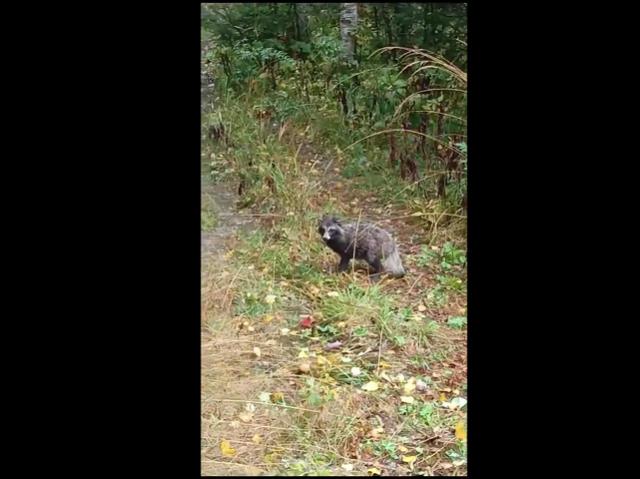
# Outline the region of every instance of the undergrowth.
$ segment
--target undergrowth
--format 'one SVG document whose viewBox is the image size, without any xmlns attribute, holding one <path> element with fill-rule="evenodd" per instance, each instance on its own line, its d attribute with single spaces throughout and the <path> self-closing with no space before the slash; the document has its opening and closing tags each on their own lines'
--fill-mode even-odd
<svg viewBox="0 0 640 479">
<path fill-rule="evenodd" d="M 331 155 L 308 139 L 319 134 L 312 127 L 303 129 L 293 121 L 275 128 L 254 117 L 242 102 L 222 104 L 223 116 L 230 125 L 229 140 L 235 147 L 215 143 L 210 146 L 236 181 L 245 181 L 244 199 L 259 215 L 261 228 L 240 236 L 226 256 L 227 268 L 210 281 L 218 283 L 216 304 L 226 304 L 226 320 L 221 324 L 221 311 L 210 317 L 207 327 L 221 340 L 226 336 L 250 340 L 241 359 L 233 349 L 226 350 L 223 364 L 235 363 L 236 375 L 260 380 L 260 387 L 245 383 L 237 399 L 255 401 L 249 411 L 239 403 L 228 409 L 214 409 L 213 418 L 227 417 L 237 428 L 224 428 L 222 423 L 208 422 L 209 437 L 229 441 L 239 463 L 278 475 L 365 475 L 377 470 L 398 474 L 431 473 L 443 462 L 456 465 L 450 472 L 461 475 L 465 470 L 465 440 L 464 373 L 458 361 L 462 353 L 456 343 L 464 338 L 466 325 L 464 290 L 466 272 L 463 243 L 422 244 L 404 254 L 405 261 L 416 271 L 403 280 L 369 283 L 364 268 L 356 266 L 347 274 L 335 274 L 337 258 L 318 238 L 317 221 L 324 211 L 375 215 L 376 209 L 402 217 L 402 201 L 389 205 L 381 190 L 371 202 L 366 189 L 349 189 L 349 179 L 335 175 L 329 184 L 343 183 L 342 187 L 327 189 L 325 169 Z M 336 154 L 327 171 L 342 167 L 348 157 Z M 251 346 L 258 343 L 259 356 Z M 425 234 L 415 236 L 426 241 Z"/>
</svg>

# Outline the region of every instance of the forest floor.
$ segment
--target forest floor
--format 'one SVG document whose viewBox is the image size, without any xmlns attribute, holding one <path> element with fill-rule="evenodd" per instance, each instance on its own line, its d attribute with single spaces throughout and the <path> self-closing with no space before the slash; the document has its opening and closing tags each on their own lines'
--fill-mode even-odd
<svg viewBox="0 0 640 479">
<path fill-rule="evenodd" d="M 276 214 L 238 206 L 237 181 L 213 182 L 208 170 L 211 155 L 222 148 L 214 141 L 203 137 L 202 214 L 201 470 L 204 475 L 466 475 L 466 267 L 455 263 L 455 249 L 441 236 L 430 239 L 408 207 L 381 197 L 358 178 L 343 178 L 339 157 L 322 143 L 313 123 L 304 129 L 285 125 L 268 134 L 281 145 L 295 173 L 289 183 L 291 197 Z M 341 275 L 334 272 L 339 258 L 323 245 L 317 230 L 317 218 L 335 205 L 349 219 L 371 219 L 394 235 L 408 274 L 403 278 L 371 283 L 362 267 Z"/>
</svg>

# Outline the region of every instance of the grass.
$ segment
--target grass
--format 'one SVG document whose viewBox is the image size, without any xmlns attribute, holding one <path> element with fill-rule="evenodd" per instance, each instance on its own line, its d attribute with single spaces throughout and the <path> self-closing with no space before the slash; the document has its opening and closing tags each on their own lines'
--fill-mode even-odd
<svg viewBox="0 0 640 479">
<path fill-rule="evenodd" d="M 336 144 L 341 131 L 328 114 L 306 129 L 294 122 L 272 129 L 253 114 L 250 103 L 223 101 L 220 114 L 227 125 L 233 148 L 207 141 L 205 155 L 214 153 L 218 170 L 230 172 L 227 181 L 245 182 L 245 199 L 260 220 L 253 232 L 240 234 L 213 270 L 203 269 L 202 433 L 203 473 L 294 475 L 366 475 L 374 467 L 387 475 L 432 474 L 465 475 L 464 408 L 450 407 L 452 399 L 466 396 L 466 304 L 464 246 L 456 232 L 443 227 L 436 239 L 425 237 L 421 216 L 410 217 L 416 210 L 402 194 L 390 204 L 391 195 L 400 186 L 381 179 L 376 171 L 364 176 L 369 188 L 354 188 L 363 177 L 345 178 L 336 174 L 350 157 L 327 147 Z M 395 230 L 410 272 L 406 278 L 371 284 L 359 267 L 340 275 L 334 273 L 338 257 L 320 242 L 316 231 L 318 218 L 327 210 L 348 217 L 366 216 L 396 218 L 387 225 Z M 325 131 L 332 132 L 326 144 L 318 140 Z M 210 228 L 216 221 L 203 215 L 203 224 Z M 435 212 L 422 205 L 426 217 Z M 233 452 L 220 447 L 227 440 Z"/>
</svg>

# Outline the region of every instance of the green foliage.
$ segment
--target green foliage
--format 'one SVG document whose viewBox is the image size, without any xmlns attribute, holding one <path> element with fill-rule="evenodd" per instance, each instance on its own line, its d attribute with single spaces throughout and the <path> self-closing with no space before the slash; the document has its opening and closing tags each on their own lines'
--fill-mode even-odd
<svg viewBox="0 0 640 479">
<path fill-rule="evenodd" d="M 338 146 L 345 155 L 333 164 L 348 178 L 361 177 L 366 186 L 378 188 L 382 200 L 425 203 L 437 197 L 443 213 L 460 214 L 466 205 L 467 172 L 466 115 L 466 4 L 404 3 L 358 4 L 359 19 L 356 34 L 356 66 L 343 64 L 339 21 L 341 4 L 202 4 L 203 69 L 215 80 L 215 87 L 222 103 L 230 97 L 248 101 L 245 112 L 234 111 L 224 122 L 233 124 L 234 156 L 227 159 L 244 184 L 242 205 L 264 204 L 265 208 L 271 208 L 276 197 L 283 194 L 282 185 L 290 176 L 284 167 L 273 165 L 271 158 L 278 155 L 275 138 L 278 128 L 286 122 L 301 124 L 313 123 L 320 141 L 332 149 Z M 262 141 L 265 154 L 257 158 L 242 146 Z M 402 51 L 387 47 L 405 47 Z"/>
<path fill-rule="evenodd" d="M 451 327 L 457 329 L 462 329 L 466 326 L 467 322 L 467 318 L 463 316 L 458 316 L 460 317 L 452 317 L 448 319 L 447 324 Z"/>
</svg>

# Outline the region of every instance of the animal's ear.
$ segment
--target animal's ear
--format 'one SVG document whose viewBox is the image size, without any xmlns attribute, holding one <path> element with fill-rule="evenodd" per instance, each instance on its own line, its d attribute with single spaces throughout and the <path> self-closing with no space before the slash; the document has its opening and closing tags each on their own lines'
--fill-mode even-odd
<svg viewBox="0 0 640 479">
<path fill-rule="evenodd" d="M 332 219 L 332 221 L 339 225 L 341 225 L 339 218 L 338 218 L 335 216 L 333 216 Z"/>
</svg>

